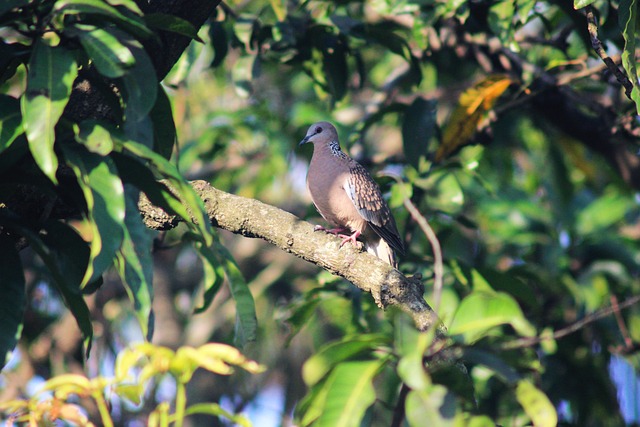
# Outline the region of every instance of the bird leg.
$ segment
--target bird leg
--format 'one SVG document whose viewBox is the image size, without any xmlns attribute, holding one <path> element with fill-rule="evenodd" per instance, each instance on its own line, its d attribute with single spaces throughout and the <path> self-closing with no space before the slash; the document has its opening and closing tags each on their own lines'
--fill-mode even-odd
<svg viewBox="0 0 640 427">
<path fill-rule="evenodd" d="M 340 245 L 341 248 L 346 242 L 351 241 L 353 245 L 357 247 L 357 243 L 356 239 L 361 235 L 361 231 L 356 231 L 351 234 L 345 234 L 343 233 L 349 230 L 345 228 L 339 228 L 327 229 L 320 225 L 314 226 L 314 231 L 324 231 L 328 233 L 336 235 L 343 239 Z"/>
</svg>

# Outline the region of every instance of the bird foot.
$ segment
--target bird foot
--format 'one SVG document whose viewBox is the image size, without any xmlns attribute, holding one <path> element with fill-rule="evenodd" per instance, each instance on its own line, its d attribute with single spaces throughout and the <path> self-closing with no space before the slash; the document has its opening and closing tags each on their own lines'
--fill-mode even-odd
<svg viewBox="0 0 640 427">
<path fill-rule="evenodd" d="M 343 239 L 340 245 L 341 248 L 346 242 L 352 241 L 350 242 L 355 246 L 353 247 L 358 247 L 357 241 L 356 239 L 361 235 L 360 231 L 355 231 L 350 235 L 340 234 L 336 234 Z"/>
</svg>

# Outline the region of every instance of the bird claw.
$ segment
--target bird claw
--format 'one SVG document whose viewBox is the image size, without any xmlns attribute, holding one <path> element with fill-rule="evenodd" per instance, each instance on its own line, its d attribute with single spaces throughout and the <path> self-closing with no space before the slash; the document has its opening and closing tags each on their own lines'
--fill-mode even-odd
<svg viewBox="0 0 640 427">
<path fill-rule="evenodd" d="M 358 231 L 356 231 L 351 234 L 352 235 L 338 234 L 338 237 L 340 237 L 343 239 L 340 245 L 341 248 L 346 242 L 351 241 L 351 243 L 355 246 L 353 247 L 357 247 L 357 241 L 356 239 L 362 234 Z"/>
</svg>

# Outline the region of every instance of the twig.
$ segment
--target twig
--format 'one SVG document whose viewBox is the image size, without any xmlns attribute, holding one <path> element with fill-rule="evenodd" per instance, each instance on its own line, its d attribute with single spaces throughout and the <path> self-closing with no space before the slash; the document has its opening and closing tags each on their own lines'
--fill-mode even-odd
<svg viewBox="0 0 640 427">
<path fill-rule="evenodd" d="M 437 314 L 440 305 L 443 285 L 443 277 L 444 273 L 443 264 L 443 257 L 440 243 L 435 233 L 424 216 L 420 212 L 410 199 L 404 196 L 403 201 L 404 206 L 419 226 L 429 241 L 434 255 L 434 285 L 433 294 L 434 310 Z M 385 174 L 393 179 L 402 186 L 403 182 L 397 175 L 389 174 Z"/>
<path fill-rule="evenodd" d="M 625 93 L 628 98 L 631 99 L 631 93 L 633 88 L 633 84 L 624 72 L 620 70 L 614 62 L 608 55 L 598 37 L 598 31 L 597 20 L 592 6 L 588 6 L 585 8 L 586 14 L 588 31 L 590 36 L 592 47 L 608 68 L 614 75 L 618 81 L 625 89 Z"/>
<path fill-rule="evenodd" d="M 522 338 L 503 344 L 501 349 L 508 350 L 533 346 L 545 341 L 559 339 L 578 331 L 587 325 L 610 315 L 616 312 L 629 307 L 639 302 L 640 302 L 640 295 L 636 295 L 626 300 L 619 304 L 601 309 L 566 327 L 556 331 L 550 336 L 542 336 L 526 338 Z"/>
<path fill-rule="evenodd" d="M 626 349 L 630 349 L 633 345 L 633 341 L 630 336 L 627 328 L 621 314 L 617 297 L 615 295 L 611 295 L 610 297 L 612 309 L 614 310 L 614 315 L 616 319 L 619 328 L 622 336 L 624 340 Z"/>
</svg>

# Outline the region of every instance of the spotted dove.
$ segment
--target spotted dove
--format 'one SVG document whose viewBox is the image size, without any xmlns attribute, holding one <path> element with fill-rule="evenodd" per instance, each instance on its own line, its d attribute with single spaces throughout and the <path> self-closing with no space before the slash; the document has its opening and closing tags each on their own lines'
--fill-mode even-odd
<svg viewBox="0 0 640 427">
<path fill-rule="evenodd" d="M 369 174 L 366 169 L 342 151 L 339 144 L 337 132 L 334 126 L 327 122 L 318 122 L 310 127 L 300 145 L 310 142 L 314 147 L 307 177 L 307 185 L 315 207 L 325 220 L 338 228 L 326 230 L 322 227 L 316 227 L 317 230 L 323 230 L 338 235 L 343 238 L 341 246 L 350 240 L 354 245 L 358 236 L 363 240 L 365 250 L 397 268 L 397 262 L 394 250 L 401 254 L 404 254 L 404 247 L 391 212 L 383 198 L 379 187 Z"/>
</svg>

